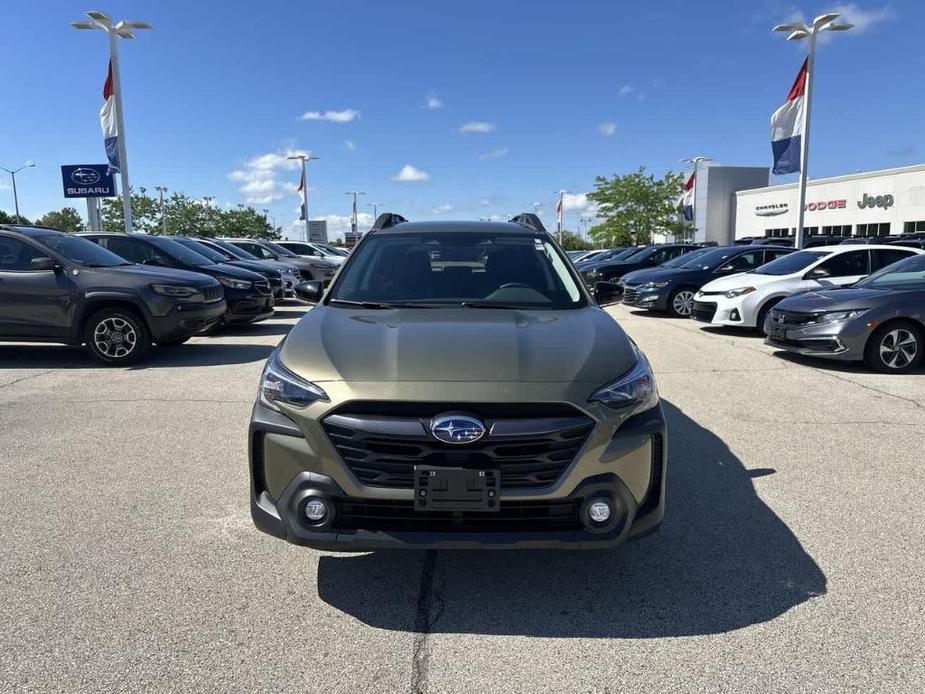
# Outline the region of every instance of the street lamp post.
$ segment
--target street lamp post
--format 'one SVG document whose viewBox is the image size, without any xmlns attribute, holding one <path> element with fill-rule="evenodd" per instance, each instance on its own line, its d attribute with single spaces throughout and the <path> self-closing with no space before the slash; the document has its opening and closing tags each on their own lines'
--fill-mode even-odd
<svg viewBox="0 0 925 694">
<path fill-rule="evenodd" d="M 357 198 L 360 194 L 364 196 L 365 192 L 359 191 L 347 191 L 345 194 L 353 196 L 353 201 L 351 219 L 351 229 L 355 244 L 357 240 L 358 228 Z"/>
<path fill-rule="evenodd" d="M 17 169 L 11 170 L 4 167 L 0 167 L 4 171 L 5 171 L 11 175 L 12 183 L 12 187 L 14 198 L 14 206 L 18 223 L 20 215 L 18 204 L 18 196 L 16 184 L 16 173 L 17 173 L 24 169 L 34 167 L 35 163 L 31 161 L 28 161 Z"/>
<path fill-rule="evenodd" d="M 367 205 L 373 207 L 374 211 L 374 216 L 373 214 L 374 222 L 378 217 L 378 207 L 380 203 L 378 202 L 372 202 Z"/>
<path fill-rule="evenodd" d="M 696 205 L 696 190 L 698 183 L 698 175 L 699 163 L 713 160 L 703 156 L 694 156 L 696 157 L 682 158 L 680 161 L 684 163 L 690 163 L 693 167 L 693 180 L 692 203 L 693 240 L 696 240 L 697 232 Z"/>
<path fill-rule="evenodd" d="M 165 212 L 164 194 L 168 189 L 163 186 L 155 186 L 155 190 L 157 190 L 159 194 L 159 203 L 162 227 L 162 232 L 165 236 L 167 233 L 167 224 Z"/>
<path fill-rule="evenodd" d="M 143 30 L 153 28 L 148 22 L 122 20 L 115 24 L 107 14 L 97 11 L 90 11 L 86 13 L 90 21 L 71 23 L 72 27 L 83 30 L 103 30 L 108 34 L 115 106 L 115 112 L 118 135 L 119 167 L 121 177 L 125 230 L 128 234 L 133 231 L 132 220 L 131 197 L 126 149 L 126 137 L 124 125 L 120 71 L 118 57 L 118 48 L 117 39 L 135 39 L 134 30 Z"/>
<path fill-rule="evenodd" d="M 315 156 L 310 152 L 307 154 L 299 154 L 286 157 L 291 160 L 297 160 L 301 162 L 302 171 L 301 186 L 303 214 L 304 214 L 304 232 L 305 236 L 304 241 L 309 243 L 310 239 L 310 235 L 308 197 L 307 162 L 320 159 L 320 157 Z"/>
<path fill-rule="evenodd" d="M 811 111 L 816 39 L 820 31 L 842 32 L 852 29 L 853 25 L 849 23 L 833 23 L 840 15 L 834 12 L 829 12 L 816 17 L 810 26 L 803 23 L 787 23 L 774 26 L 772 32 L 788 32 L 787 41 L 807 40 L 806 78 L 805 91 L 805 106 L 803 116 L 803 128 L 801 137 L 799 194 L 797 231 L 794 246 L 798 248 L 803 248 L 805 203 L 807 182 Z"/>
</svg>

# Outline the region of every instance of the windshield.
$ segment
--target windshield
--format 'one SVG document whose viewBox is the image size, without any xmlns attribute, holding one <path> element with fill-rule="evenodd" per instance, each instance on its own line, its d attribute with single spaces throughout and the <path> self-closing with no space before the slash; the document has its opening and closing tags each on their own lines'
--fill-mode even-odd
<svg viewBox="0 0 925 694">
<path fill-rule="evenodd" d="M 256 256 L 226 241 L 225 241 L 215 239 L 210 242 L 218 246 L 235 258 L 249 260 L 260 260 Z"/>
<path fill-rule="evenodd" d="M 62 234 L 50 234 L 32 236 L 32 238 L 58 254 L 79 265 L 90 267 L 108 267 L 130 265 L 126 260 L 115 254 L 84 238 Z"/>
<path fill-rule="evenodd" d="M 262 244 L 268 247 L 274 252 L 282 256 L 292 258 L 298 258 L 299 256 L 291 251 L 277 244 L 263 240 Z"/>
<path fill-rule="evenodd" d="M 775 260 L 765 264 L 753 271 L 755 274 L 782 276 L 792 274 L 801 271 L 811 264 L 831 253 L 831 251 L 819 250 L 821 251 L 809 251 L 805 250 L 796 252 L 781 257 Z"/>
<path fill-rule="evenodd" d="M 561 309 L 585 306 L 587 302 L 567 268 L 566 260 L 545 235 L 497 233 L 409 233 L 389 235 L 375 235 L 364 240 L 330 292 L 330 303 L 393 304 L 435 307 L 453 305 L 492 308 L 536 308 Z"/>
<path fill-rule="evenodd" d="M 704 256 L 713 249 L 704 248 L 695 250 L 685 253 L 663 263 L 658 267 L 663 268 L 669 268 L 686 266 L 692 259 Z"/>
<path fill-rule="evenodd" d="M 699 252 L 696 251 L 685 255 L 679 256 L 682 262 L 678 265 L 683 268 L 692 269 L 711 270 L 721 265 L 732 256 L 742 253 L 742 249 L 738 246 L 733 248 L 709 249 Z"/>
<path fill-rule="evenodd" d="M 186 265 L 203 267 L 214 264 L 211 260 L 197 252 L 188 248 L 172 239 L 152 235 L 145 237 L 147 241 L 182 264 Z"/>
<path fill-rule="evenodd" d="M 183 238 L 175 238 L 176 241 L 187 248 L 200 254 L 214 263 L 221 263 L 229 260 L 226 256 L 211 248 L 195 240 Z"/>
<path fill-rule="evenodd" d="M 890 265 L 855 284 L 854 286 L 876 289 L 911 290 L 925 290 L 925 256 L 917 255 Z"/>
<path fill-rule="evenodd" d="M 610 260 L 630 260 L 628 259 L 638 260 L 642 259 L 648 255 L 654 248 L 646 245 L 641 247 L 634 247 L 626 249 L 612 258 Z"/>
</svg>

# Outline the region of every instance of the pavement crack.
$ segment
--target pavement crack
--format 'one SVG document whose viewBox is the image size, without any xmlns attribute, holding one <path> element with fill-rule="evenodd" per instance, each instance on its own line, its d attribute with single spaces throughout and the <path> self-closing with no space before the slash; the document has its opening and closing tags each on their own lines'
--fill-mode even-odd
<svg viewBox="0 0 925 694">
<path fill-rule="evenodd" d="M 0 388 L 6 388 L 15 385 L 24 381 L 39 377 L 54 372 L 54 369 L 47 370 L 25 376 L 6 383 L 0 384 Z"/>
<path fill-rule="evenodd" d="M 435 579 L 437 554 L 435 550 L 429 550 L 425 552 L 416 607 L 414 630 L 415 635 L 413 645 L 410 690 L 411 694 L 421 694 L 426 692 L 430 663 L 430 653 L 428 647 L 428 638 L 434 625 L 443 612 L 445 602 L 442 596 L 442 590 L 437 590 Z"/>
</svg>

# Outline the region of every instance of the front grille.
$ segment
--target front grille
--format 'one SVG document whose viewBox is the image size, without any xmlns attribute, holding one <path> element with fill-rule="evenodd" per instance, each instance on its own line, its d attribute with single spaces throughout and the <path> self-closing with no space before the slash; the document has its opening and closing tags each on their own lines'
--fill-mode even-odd
<svg viewBox="0 0 925 694">
<path fill-rule="evenodd" d="M 640 295 L 638 286 L 625 285 L 624 287 L 622 300 L 624 304 L 635 305 L 638 300 Z"/>
<path fill-rule="evenodd" d="M 270 286 L 275 290 L 282 287 L 282 279 L 279 277 L 270 277 L 269 282 Z"/>
<path fill-rule="evenodd" d="M 803 325 L 812 322 L 815 318 L 817 314 L 809 313 L 803 313 L 791 312 L 778 309 L 772 309 L 772 318 L 779 323 L 784 323 L 792 325 Z"/>
<path fill-rule="evenodd" d="M 707 322 L 712 322 L 714 318 L 717 308 L 717 304 L 714 303 L 694 301 L 692 308 L 691 317 L 695 320 Z"/>
<path fill-rule="evenodd" d="M 254 287 L 260 294 L 265 295 L 270 295 L 270 286 L 268 280 L 260 280 L 253 283 Z"/>
<path fill-rule="evenodd" d="M 543 487 L 555 483 L 580 450 L 593 426 L 593 420 L 571 408 L 560 408 L 556 411 L 538 409 L 531 415 L 529 409 L 503 411 L 504 405 L 478 407 L 445 404 L 412 411 L 414 407 L 395 410 L 390 414 L 380 414 L 375 411 L 358 413 L 343 410 L 324 418 L 323 425 L 329 439 L 345 463 L 361 482 L 370 486 L 411 489 L 413 485 L 413 470 L 415 465 L 445 466 L 500 470 L 502 489 L 521 489 Z M 435 439 L 429 432 L 430 419 L 435 413 L 461 411 L 481 417 L 489 433 L 477 441 L 465 444 L 448 444 Z"/>
<path fill-rule="evenodd" d="M 218 284 L 208 287 L 203 290 L 204 302 L 212 302 L 217 301 L 223 298 L 224 294 L 222 286 Z"/>
<path fill-rule="evenodd" d="M 636 515 L 640 517 L 653 510 L 659 503 L 661 496 L 661 490 L 664 462 L 664 444 L 662 435 L 659 433 L 651 434 L 651 454 L 650 481 L 648 490 L 645 498 L 638 510 Z"/>
<path fill-rule="evenodd" d="M 581 529 L 579 517 L 580 500 L 524 501 L 502 501 L 497 512 L 420 512 L 415 510 L 413 501 L 369 499 L 358 499 L 350 497 L 335 497 L 336 511 L 334 526 L 338 530 L 405 531 L 449 532 L 489 532 L 548 531 L 552 530 L 572 531 Z"/>
</svg>

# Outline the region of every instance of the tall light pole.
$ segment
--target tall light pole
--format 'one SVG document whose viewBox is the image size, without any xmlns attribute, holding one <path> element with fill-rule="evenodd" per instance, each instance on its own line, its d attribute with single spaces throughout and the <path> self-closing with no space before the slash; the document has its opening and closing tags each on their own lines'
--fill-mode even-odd
<svg viewBox="0 0 925 694">
<path fill-rule="evenodd" d="M 788 32 L 787 41 L 807 40 L 806 78 L 805 93 L 805 107 L 803 115 L 803 127 L 801 139 L 798 221 L 794 248 L 803 248 L 805 202 L 807 181 L 812 97 L 816 39 L 819 32 L 824 31 L 842 32 L 852 29 L 853 25 L 849 23 L 833 23 L 840 15 L 834 11 L 817 16 L 810 27 L 803 23 L 787 23 L 774 26 L 772 32 Z"/>
<path fill-rule="evenodd" d="M 310 239 L 308 196 L 307 162 L 320 159 L 320 157 L 315 156 L 310 152 L 307 154 L 291 155 L 286 158 L 293 160 L 297 160 L 301 162 L 302 172 L 301 182 L 302 204 L 305 224 L 304 232 L 305 236 L 304 241 L 309 243 Z"/>
<path fill-rule="evenodd" d="M 358 215 L 357 210 L 357 196 L 366 194 L 365 192 L 359 191 L 347 191 L 345 194 L 353 196 L 353 201 L 351 219 L 351 228 L 355 243 L 357 240 Z"/>
<path fill-rule="evenodd" d="M 696 156 L 694 157 L 682 158 L 680 161 L 684 163 L 690 163 L 693 167 L 693 180 L 692 203 L 692 220 L 694 229 L 693 240 L 696 240 L 697 231 L 696 208 L 696 189 L 698 182 L 697 176 L 700 162 L 713 161 L 710 158 L 702 156 Z"/>
<path fill-rule="evenodd" d="M 591 218 L 583 217 L 579 221 L 584 225 L 582 231 L 582 239 L 588 230 L 588 226 L 592 220 Z"/>
<path fill-rule="evenodd" d="M 135 39 L 134 30 L 143 30 L 153 28 L 148 22 L 122 20 L 115 24 L 107 14 L 97 11 L 86 12 L 90 22 L 72 22 L 71 27 L 83 30 L 103 30 L 108 34 L 113 82 L 112 86 L 115 104 L 115 112 L 118 135 L 119 165 L 121 177 L 125 230 L 128 234 L 133 231 L 132 222 L 131 195 L 126 149 L 126 137 L 124 125 L 120 71 L 118 57 L 117 39 Z"/>
<path fill-rule="evenodd" d="M 36 163 L 29 161 L 13 171 L 4 167 L 0 167 L 4 171 L 10 174 L 12 179 L 12 187 L 14 198 L 15 213 L 17 218 L 18 223 L 20 215 L 18 204 L 18 196 L 15 177 L 17 173 L 24 169 L 34 167 Z"/>
<path fill-rule="evenodd" d="M 366 205 L 373 207 L 374 211 L 374 215 L 373 216 L 374 220 L 378 218 L 378 207 L 380 203 L 378 202 L 371 202 L 373 203 L 369 203 Z"/>
<path fill-rule="evenodd" d="M 159 192 L 159 203 L 162 227 L 162 233 L 167 236 L 167 224 L 165 212 L 164 194 L 169 190 L 163 186 L 155 186 L 155 190 Z"/>
<path fill-rule="evenodd" d="M 565 190 L 552 191 L 558 195 L 558 201 L 556 209 L 557 219 L 557 233 L 558 241 L 561 245 L 563 237 L 563 223 L 564 211 L 563 202 L 564 194 L 571 194 L 571 191 Z"/>
</svg>

